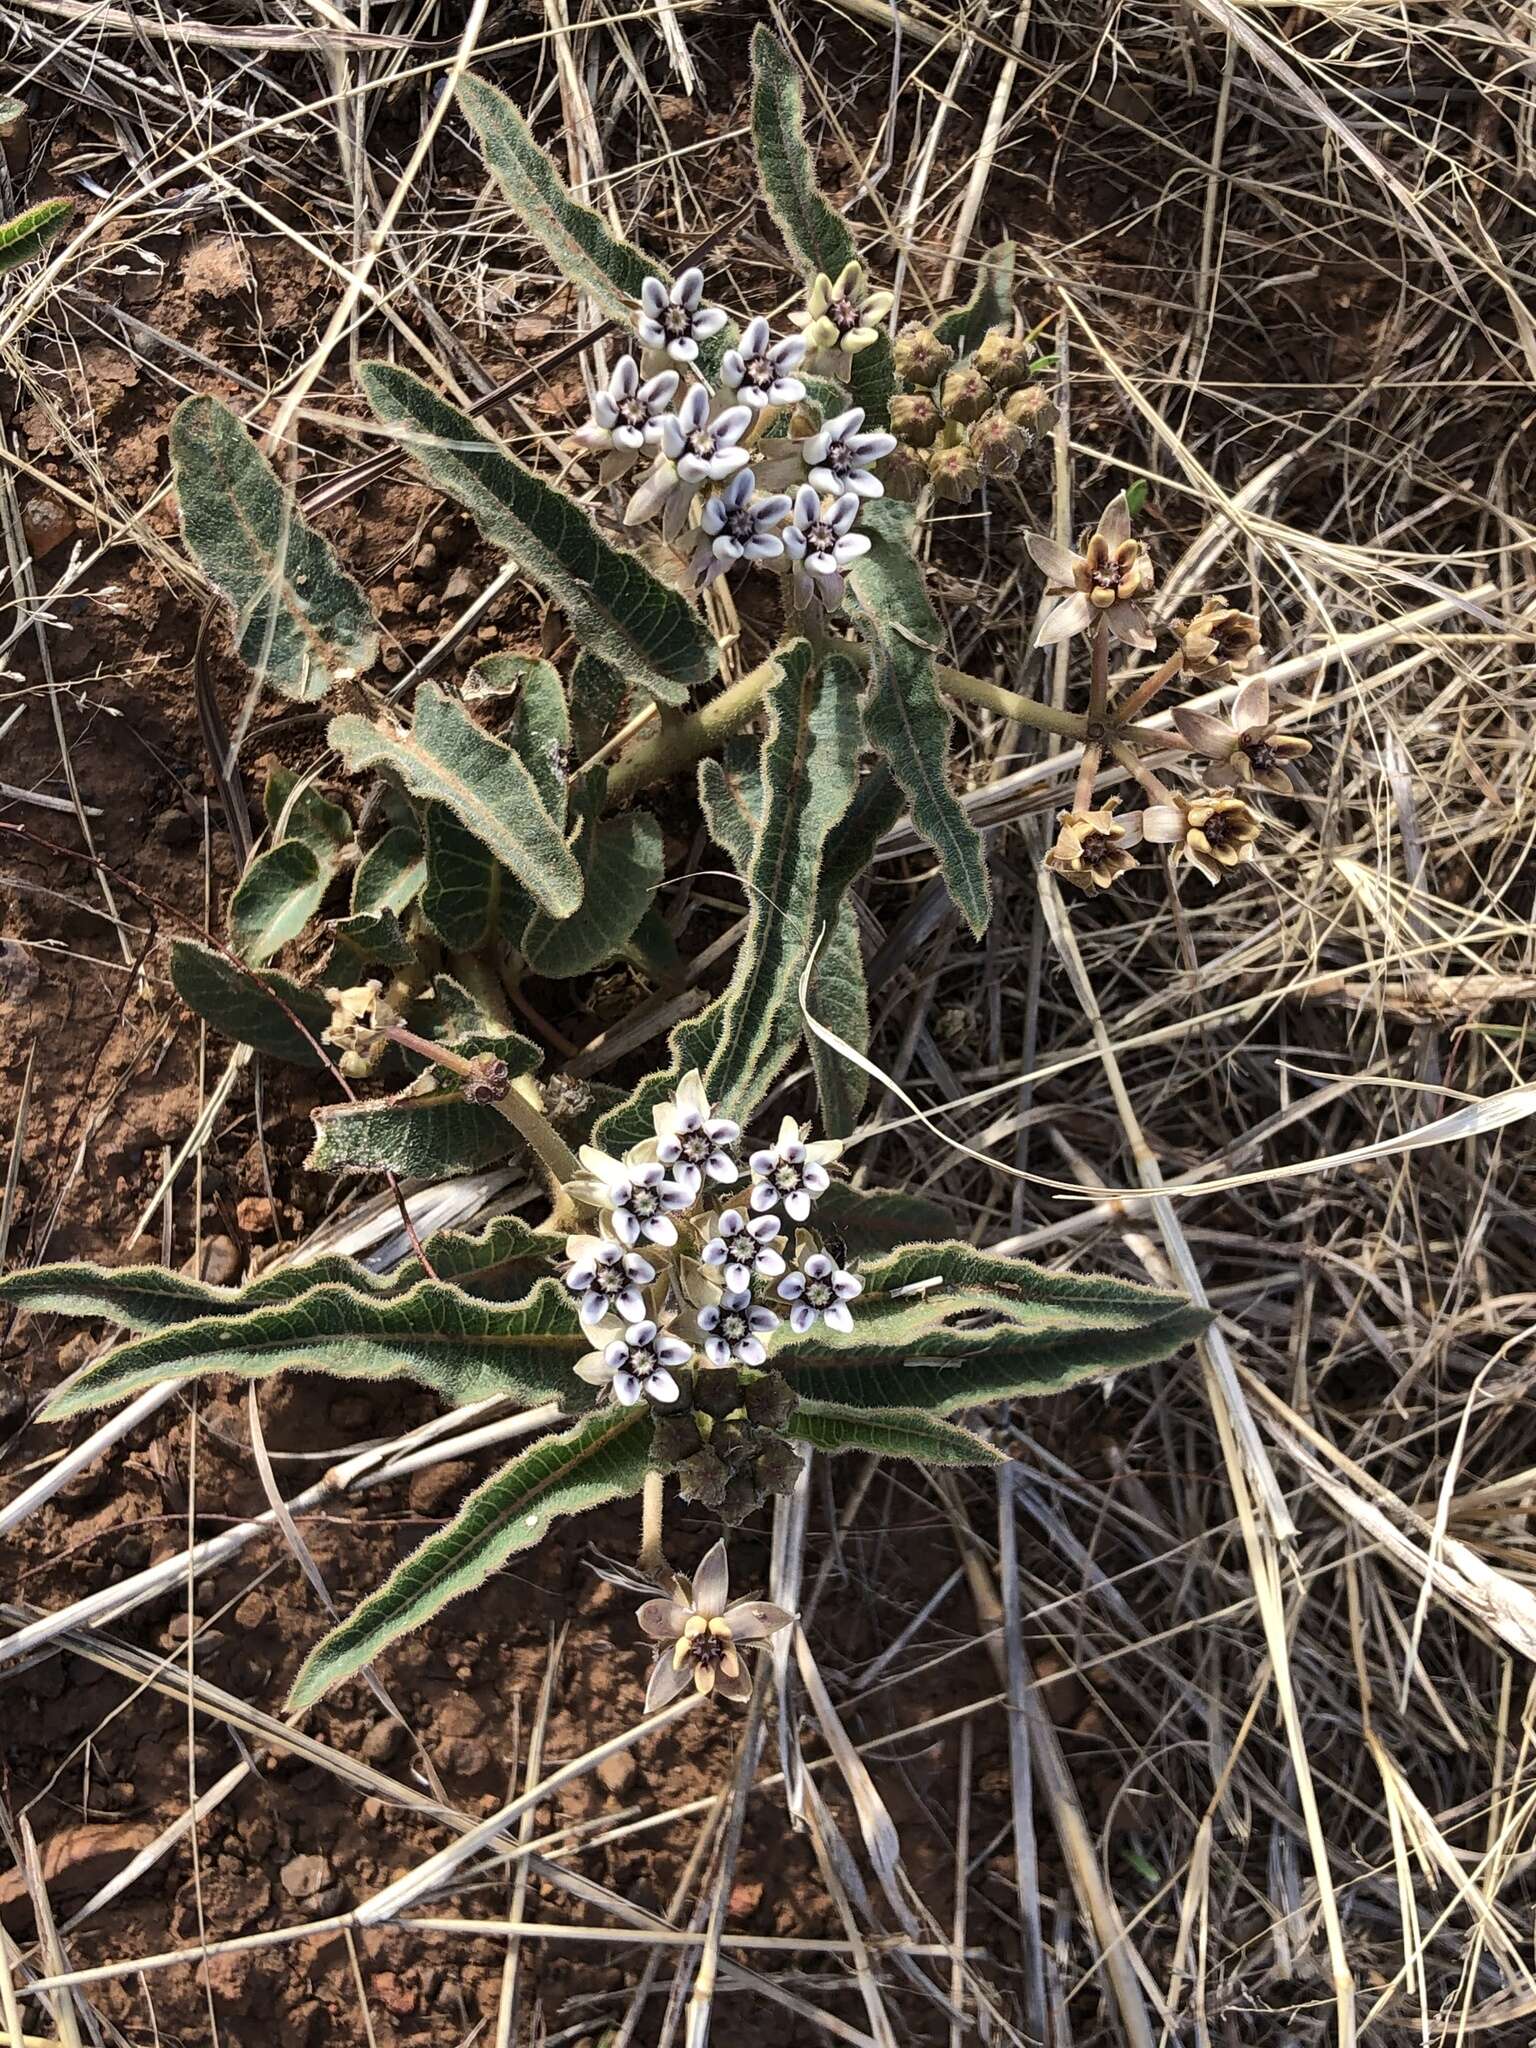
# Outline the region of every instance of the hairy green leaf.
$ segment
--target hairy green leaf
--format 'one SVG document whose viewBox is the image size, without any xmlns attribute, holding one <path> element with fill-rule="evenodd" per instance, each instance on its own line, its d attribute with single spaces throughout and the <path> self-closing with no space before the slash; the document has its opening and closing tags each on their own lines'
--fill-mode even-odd
<svg viewBox="0 0 1536 2048">
<path fill-rule="evenodd" d="M 445 805 L 468 831 L 554 916 L 569 916 L 581 902 L 581 873 L 559 827 L 552 820 L 520 755 L 481 730 L 460 707 L 429 681 L 417 689 L 412 728 L 377 725 L 350 713 L 330 721 L 329 740 L 351 770 L 387 766 L 418 798 Z"/>
<path fill-rule="evenodd" d="M 864 507 L 861 522 L 873 543 L 870 553 L 850 568 L 850 581 L 861 609 L 873 657 L 871 683 L 864 710 L 865 729 L 872 744 L 886 757 L 910 805 L 914 824 L 936 851 L 952 898 L 978 937 L 990 918 L 990 889 L 981 839 L 952 790 L 948 778 L 952 720 L 939 692 L 934 658 L 941 637 L 911 545 L 912 509 L 885 499 Z"/>
<path fill-rule="evenodd" d="M 801 1399 L 790 1427 L 793 1435 L 828 1453 L 855 1451 L 910 1460 L 930 1467 L 1004 1463 L 1001 1453 L 975 1433 L 915 1408 L 874 1410 L 843 1407 L 829 1402 Z"/>
<path fill-rule="evenodd" d="M 339 956 L 351 966 L 394 969 L 408 965 L 416 959 L 416 952 L 406 936 L 394 911 L 387 909 L 358 913 L 331 921 L 330 927 L 339 948 L 344 949 Z M 334 983 L 337 970 L 331 969 L 331 978 Z"/>
<path fill-rule="evenodd" d="M 833 277 L 859 253 L 845 219 L 828 204 L 817 186 L 812 156 L 804 132 L 803 93 L 799 74 L 789 53 L 765 25 L 755 28 L 751 48 L 753 79 L 752 120 L 754 144 L 765 196 L 792 252 L 806 269 Z M 889 341 L 883 334 L 879 342 L 852 358 L 849 382 L 854 402 L 864 408 L 868 426 L 883 427 L 887 422 L 894 375 Z"/>
<path fill-rule="evenodd" d="M 648 812 L 638 811 L 592 822 L 578 846 L 578 859 L 586 872 L 582 906 L 573 916 L 558 922 L 542 914 L 531 918 L 523 934 L 521 949 L 530 967 L 541 975 L 563 979 L 588 972 L 622 951 L 644 916 L 663 877 L 664 851 L 661 828 Z"/>
<path fill-rule="evenodd" d="M 513 694 L 512 714 L 502 737 L 520 754 L 550 816 L 562 827 L 566 823 L 568 803 L 566 760 L 571 744 L 570 716 L 560 675 L 548 661 L 515 654 L 496 654 L 481 659 L 468 673 L 463 692 L 466 703 Z"/>
<path fill-rule="evenodd" d="M 322 796 L 313 784 L 283 766 L 276 766 L 269 772 L 263 793 L 263 813 L 275 843 L 293 840 L 305 842 L 322 862 L 337 855 L 353 838 L 352 820 L 346 809 Z"/>
<path fill-rule="evenodd" d="M 305 1163 L 310 1170 L 342 1173 L 392 1171 L 409 1178 L 436 1179 L 478 1170 L 516 1152 L 522 1143 L 511 1124 L 493 1107 L 466 1102 L 456 1085 L 441 1085 L 429 1093 L 371 1101 L 336 1103 L 312 1111 L 317 1140 Z M 531 1072 L 538 1063 L 537 1055 L 529 1064 L 513 1071 Z"/>
<path fill-rule="evenodd" d="M 170 448 L 184 540 L 207 577 L 235 611 L 238 650 L 246 664 L 285 696 L 306 701 L 321 698 L 339 673 L 368 670 L 377 655 L 378 626 L 363 591 L 340 568 L 333 548 L 303 522 L 293 501 L 234 413 L 214 397 L 196 396 L 181 403 L 171 422 Z"/>
<path fill-rule="evenodd" d="M 232 944 L 242 958 L 259 966 L 300 934 L 320 905 L 334 869 L 331 863 L 323 863 L 305 841 L 294 837 L 254 856 L 229 902 L 229 925 Z"/>
<path fill-rule="evenodd" d="M 972 295 L 964 304 L 950 309 L 935 323 L 934 331 L 939 340 L 955 350 L 968 353 L 976 348 L 989 330 L 1012 321 L 1016 245 L 1009 239 L 985 253 L 980 262 Z"/>
<path fill-rule="evenodd" d="M 40 254 L 63 227 L 73 209 L 73 201 L 65 197 L 43 201 L 16 216 L 0 222 L 0 277 Z"/>
<path fill-rule="evenodd" d="M 452 1522 L 428 1539 L 313 1652 L 299 1674 L 289 1701 L 290 1708 L 302 1708 L 380 1654 L 395 1639 L 426 1622 L 448 1602 L 478 1585 L 507 1557 L 540 1541 L 555 1517 L 573 1514 L 640 1490 L 647 1468 L 652 1423 L 641 1408 L 608 1407 L 593 1413 L 568 1432 L 532 1443 L 468 1498 Z"/>
<path fill-rule="evenodd" d="M 524 468 L 492 436 L 407 371 L 377 361 L 363 366 L 360 378 L 377 417 L 396 432 L 431 479 L 468 509 L 489 539 L 508 549 L 523 572 L 562 607 L 577 638 L 662 703 L 684 703 L 690 686 L 712 675 L 718 658 L 696 612 L 680 594 L 660 582 L 636 555 L 610 545 L 576 501 Z"/>
<path fill-rule="evenodd" d="M 678 1081 L 689 1071 L 706 1068 L 719 1043 L 724 1009 L 723 997 L 675 1027 L 669 1036 L 669 1062 L 645 1077 L 626 1099 L 603 1113 L 595 1123 L 591 1143 L 617 1158 L 634 1145 L 656 1136 L 652 1115 L 654 1107 L 675 1092 Z"/>
<path fill-rule="evenodd" d="M 170 955 L 171 979 L 179 995 L 198 1015 L 223 1034 L 258 1051 L 295 1064 L 317 1067 L 325 1062 L 314 1042 L 330 1022 L 330 1006 L 322 996 L 275 970 L 245 971 L 198 941 L 179 939 L 172 943 Z"/>
<path fill-rule="evenodd" d="M 434 934 L 453 951 L 472 951 L 483 944 L 498 922 L 503 870 L 482 839 L 466 828 L 444 803 L 425 803 L 422 809 L 427 879 L 421 896 L 421 913 Z"/>
<path fill-rule="evenodd" d="M 847 813 L 829 835 L 818 882 L 812 929 L 827 934 L 814 963 L 807 991 L 809 1013 L 857 1051 L 868 1051 L 870 1026 L 867 980 L 856 912 L 850 899 L 852 888 L 871 865 L 880 837 L 898 819 L 902 807 L 899 789 L 883 763 L 860 783 Z M 806 1037 L 821 1110 L 821 1129 L 827 1137 L 844 1137 L 854 1129 L 868 1096 L 869 1075 L 814 1034 Z"/>
<path fill-rule="evenodd" d="M 864 1260 L 920 1240 L 941 1241 L 955 1234 L 955 1221 L 941 1205 L 923 1196 L 905 1191 L 854 1188 L 836 1178 L 816 1203 L 817 1228 L 840 1236 L 850 1258 Z"/>
<path fill-rule="evenodd" d="M 408 826 L 392 826 L 362 858 L 353 877 L 351 908 L 355 914 L 390 912 L 402 917 L 425 885 L 425 866 L 420 833 Z"/>
<path fill-rule="evenodd" d="M 509 1215 L 497 1217 L 481 1232 L 446 1230 L 431 1234 L 422 1246 L 424 1261 L 412 1257 L 387 1276 L 379 1276 L 355 1259 L 335 1254 L 274 1268 L 239 1288 L 217 1286 L 162 1266 L 140 1265 L 111 1268 L 71 1261 L 0 1275 L 0 1301 L 35 1315 L 50 1313 L 118 1322 L 134 1332 L 152 1331 L 203 1318 L 239 1315 L 278 1302 L 286 1302 L 322 1286 L 337 1285 L 380 1298 L 405 1292 L 423 1278 L 451 1281 L 469 1293 L 491 1299 L 525 1295 L 537 1279 L 548 1275 L 563 1243 Z"/>
<path fill-rule="evenodd" d="M 570 688 L 570 714 L 573 742 L 580 756 L 584 757 L 596 751 L 617 721 L 629 694 L 628 681 L 622 673 L 596 655 L 583 651 L 573 664 Z"/>
<path fill-rule="evenodd" d="M 766 1090 L 798 1034 L 797 982 L 814 935 L 811 929 L 823 846 L 829 832 L 848 807 L 856 774 L 859 740 L 854 675 L 851 665 L 833 655 L 816 671 L 807 644 L 797 641 L 781 652 L 778 677 L 765 699 L 770 724 L 761 755 L 761 819 L 746 880 L 749 894 L 748 926 L 726 998 L 720 1043 L 706 1074 L 706 1089 L 737 1121 L 744 1121 Z M 794 1017 L 794 1030 L 786 1030 L 786 1011 Z"/>
<path fill-rule="evenodd" d="M 253 1379 L 284 1369 L 311 1369 L 349 1378 L 410 1377 L 434 1389 L 456 1406 L 500 1394 L 530 1405 L 557 1399 L 572 1410 L 591 1406 L 592 1393 L 571 1371 L 575 1362 L 593 1347 L 581 1328 L 572 1295 L 557 1278 L 541 1280 L 523 1301 L 509 1305 L 481 1302 L 455 1286 L 424 1279 L 404 1292 L 379 1298 L 346 1285 L 322 1285 L 240 1315 L 202 1317 L 170 1326 L 118 1347 L 93 1364 L 43 1411 L 52 1420 L 124 1398 L 163 1380 L 219 1371 Z"/>
<path fill-rule="evenodd" d="M 613 235 L 598 214 L 573 198 L 546 153 L 537 145 L 520 110 L 504 93 L 477 77 L 462 77 L 457 88 L 458 102 L 475 131 L 486 163 L 504 190 L 521 222 L 537 236 L 566 277 L 600 306 L 607 317 L 628 325 L 646 275 L 667 276 L 664 270 L 635 247 Z"/>
</svg>

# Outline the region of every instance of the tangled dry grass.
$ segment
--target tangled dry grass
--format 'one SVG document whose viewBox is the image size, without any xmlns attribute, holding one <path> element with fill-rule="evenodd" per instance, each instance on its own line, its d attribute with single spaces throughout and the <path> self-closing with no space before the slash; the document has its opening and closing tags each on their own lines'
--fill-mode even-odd
<svg viewBox="0 0 1536 2048">
<path fill-rule="evenodd" d="M 1532 749 L 1520 686 L 1532 642 L 1533 112 L 1529 24 L 1504 6 L 1063 6 L 831 0 L 772 11 L 805 56 L 829 178 L 912 317 L 949 295 L 1000 231 L 1019 235 L 1025 318 L 1052 322 L 1063 419 L 1051 464 L 928 532 L 960 664 L 1019 690 L 1080 690 L 1061 650 L 1029 654 L 1039 587 L 1017 538 L 1026 525 L 1070 535 L 1125 483 L 1144 478 L 1164 611 L 1218 588 L 1261 614 L 1286 719 L 1315 749 L 1256 870 L 1217 894 L 1148 866 L 1104 901 L 1060 900 L 1038 867 L 1073 761 L 972 710 L 968 801 L 989 835 L 1001 915 L 976 950 L 899 828 L 864 908 L 884 1074 L 855 1161 L 861 1177 L 937 1195 L 980 1242 L 1202 1289 L 1220 1314 L 1200 1358 L 1090 1396 L 992 1418 L 1012 1460 L 999 1487 L 844 1471 L 836 1503 L 818 1480 L 775 1533 L 778 1590 L 799 1595 L 808 1648 L 781 1668 L 776 1758 L 757 1722 L 722 1739 L 720 1783 L 692 1809 L 643 1808 L 622 1826 L 688 1845 L 671 1904 L 654 1914 L 586 1874 L 603 1829 L 533 1830 L 561 1774 L 596 1770 L 623 1737 L 595 1726 L 588 1755 L 540 1754 L 556 1660 L 518 1767 L 528 1788 L 472 1836 L 476 1886 L 502 1874 L 497 1998 L 442 2039 L 692 2041 L 750 2020 L 783 2040 L 1514 2044 L 1532 2037 L 1536 1433 L 1529 1422 L 1532 1150 L 1523 1068 L 1532 993 Z M 49 667 L 63 599 L 134 549 L 197 602 L 152 488 L 129 492 L 51 371 L 105 336 L 169 397 L 221 377 L 263 421 L 291 420 L 306 481 L 342 460 L 350 358 L 384 340 L 468 400 L 569 338 L 576 312 L 433 110 L 442 76 L 463 60 L 511 82 L 594 202 L 670 251 L 692 246 L 742 201 L 743 24 L 726 10 L 667 0 L 633 11 L 221 6 L 192 13 L 17 0 L 0 23 L 0 76 L 37 97 L 49 176 L 86 202 L 73 233 L 0 304 L 0 385 L 56 412 L 66 459 L 40 476 L 14 433 L 4 449 L 9 720 L 55 721 L 61 755 L 41 789 L 99 835 L 70 768 L 76 704 Z M 158 1980 L 189 1956 L 100 1956 L 87 1912 L 52 1923 L 39 1864 L 68 1797 L 38 1774 L 8 1782 L 7 1834 L 27 1871 L 38 1920 L 0 1969 L 0 2039 L 150 2040 Z M 18 1598 L 8 1622 L 236 1732 L 247 1754 L 299 1754 L 351 1799 L 406 1803 L 450 1843 L 472 1827 L 434 1780 L 392 1776 L 139 1645 L 114 1590 L 51 1628 Z M 300 252 L 325 278 L 297 347 L 274 350 L 259 318 L 217 362 L 137 316 L 119 285 L 211 228 Z M 812 1841 L 827 1920 L 779 1938 L 732 1924 L 738 1853 L 787 1829 Z M 620 1975 L 569 2010 L 528 1991 L 530 1956 L 582 1920 Z M 95 538 L 33 573 L 23 507 L 44 484 Z M 727 300 L 761 304 L 772 247 L 753 215 L 720 248 Z M 357 1462 L 306 1510 L 463 1446 L 443 1430 Z M 117 1895 L 209 1830 L 241 1762 L 160 1832 Z M 67 1438 L 21 1437 L 11 1513 L 51 1498 Z M 552 463 L 570 393 L 514 404 L 504 430 Z M 299 1572 L 272 1517 L 222 1556 L 237 1577 Z M 355 1995 L 327 2039 L 396 2039 L 354 1945 Z M 45 1049 L 22 1077 L 0 1253 L 28 1152 L 29 1097 L 50 1087 Z M 41 1256 L 85 1157 L 12 1234 L 11 1256 Z M 105 896 L 101 972 L 140 943 L 108 875 L 79 889 Z M 417 1957 L 455 1963 L 454 1922 L 408 1910 L 397 1923 Z M 163 1206 L 167 1247 L 189 1250 L 199 1213 L 185 1192 Z M 132 2010 L 99 2005 L 108 1974 L 143 1986 Z M 445 657 L 463 623 L 447 618 L 411 674 Z M 1081 1203 L 1040 1188 L 1032 1171 L 1081 1182 Z M 949 1850 L 913 1881 L 914 1836 Z M 320 1937 L 292 1911 L 283 1954 Z M 379 1242 L 382 1209 L 338 1222 Z M 463 1863 L 442 1890 L 477 1911 Z"/>
</svg>

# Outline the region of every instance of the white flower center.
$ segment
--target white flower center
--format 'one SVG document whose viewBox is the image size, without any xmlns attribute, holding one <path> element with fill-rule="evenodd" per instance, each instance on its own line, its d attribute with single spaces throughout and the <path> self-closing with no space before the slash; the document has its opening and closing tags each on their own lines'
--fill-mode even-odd
<svg viewBox="0 0 1536 2048">
<path fill-rule="evenodd" d="M 652 1188 L 646 1187 L 638 1187 L 632 1190 L 627 1206 L 632 1214 L 641 1219 L 647 1219 L 657 1214 L 661 1206 L 659 1198 Z"/>
<path fill-rule="evenodd" d="M 802 1178 L 799 1168 L 791 1162 L 782 1162 L 775 1169 L 771 1177 L 772 1184 L 783 1193 L 792 1193 L 799 1189 L 802 1183 Z"/>
<path fill-rule="evenodd" d="M 739 1311 L 731 1311 L 723 1314 L 719 1326 L 722 1334 L 728 1343 L 734 1347 L 749 1334 L 749 1325 L 747 1317 Z"/>
<path fill-rule="evenodd" d="M 831 1305 L 836 1298 L 836 1291 L 830 1279 L 824 1278 L 812 1278 L 805 1281 L 804 1298 L 812 1307 L 821 1310 Z"/>
</svg>

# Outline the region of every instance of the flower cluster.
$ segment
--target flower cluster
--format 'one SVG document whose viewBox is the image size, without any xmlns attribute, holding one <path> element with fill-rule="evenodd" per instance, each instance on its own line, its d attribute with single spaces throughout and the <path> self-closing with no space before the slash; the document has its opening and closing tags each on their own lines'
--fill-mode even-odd
<svg viewBox="0 0 1536 2048">
<path fill-rule="evenodd" d="M 1158 644 L 1146 605 L 1156 585 L 1150 553 L 1133 532 L 1129 500 L 1122 492 L 1073 549 L 1042 535 L 1027 536 L 1028 551 L 1047 577 L 1046 596 L 1058 600 L 1045 615 L 1036 643 L 1046 647 L 1086 634 L 1093 654 L 1095 696 L 1074 805 L 1058 814 L 1059 833 L 1045 864 L 1058 878 L 1090 891 L 1104 890 L 1137 864 L 1133 849 L 1142 843 L 1167 846 L 1174 866 L 1185 862 L 1212 883 L 1253 860 L 1264 822 L 1240 791 L 1253 784 L 1282 797 L 1294 794 L 1286 765 L 1310 753 L 1308 741 L 1280 731 L 1273 716 L 1257 620 L 1215 598 L 1207 598 L 1191 618 L 1171 624 L 1176 650 L 1145 680 L 1131 684 L 1118 704 L 1107 701 L 1110 643 L 1148 651 Z M 1210 687 L 1240 681 L 1225 719 L 1190 704 L 1173 708 L 1174 743 L 1137 725 L 1137 718 L 1168 683 L 1181 676 Z M 1136 777 L 1151 800 L 1142 812 L 1117 818 L 1118 797 L 1091 805 L 1094 777 L 1106 747 Z M 1199 764 L 1204 787 L 1192 794 L 1168 790 L 1143 755 L 1153 746 Z"/>
<path fill-rule="evenodd" d="M 984 477 L 1013 477 L 1055 423 L 1058 414 L 1043 386 L 1032 380 L 1036 363 L 1026 343 L 1000 328 L 989 332 L 971 354 L 959 361 L 955 350 L 927 327 L 906 328 L 896 341 L 893 358 L 903 387 L 891 404 L 891 424 L 899 444 L 886 473 L 891 494 L 911 498 L 928 486 L 940 500 L 963 505 L 979 490 Z"/>
<path fill-rule="evenodd" d="M 621 359 L 574 439 L 579 449 L 602 456 L 603 482 L 636 476 L 623 516 L 629 526 L 658 521 L 664 539 L 685 553 L 694 584 L 705 589 L 740 563 L 777 565 L 789 571 L 796 604 L 836 609 L 845 595 L 845 571 L 870 548 L 868 538 L 854 529 L 861 503 L 884 494 L 878 468 L 897 448 L 893 434 L 866 428 L 863 408 L 850 407 L 819 419 L 805 417 L 804 367 L 843 376 L 855 356 L 876 341 L 892 295 L 870 289 L 860 265 L 851 262 L 835 280 L 818 274 L 795 321 L 803 332 L 776 339 L 766 318 L 754 317 L 720 359 L 717 387 L 704 381 L 699 344 L 722 332 L 727 316 L 703 302 L 704 273 L 690 268 L 669 288 L 656 278 L 645 279 L 635 327 L 644 357 Z M 770 432 L 787 411 L 789 432 Z"/>
<path fill-rule="evenodd" d="M 782 1433 L 795 1405 L 793 1392 L 771 1366 L 770 1353 L 783 1332 L 802 1335 L 818 1326 L 846 1336 L 863 1286 L 806 1227 L 842 1147 L 810 1138 L 794 1118 L 784 1118 L 774 1139 L 741 1157 L 744 1136 L 735 1121 L 714 1112 L 696 1070 L 652 1113 L 656 1134 L 618 1159 L 587 1145 L 580 1152 L 581 1175 L 565 1184 L 568 1198 L 593 1214 L 593 1226 L 567 1238 L 564 1276 L 593 1347 L 574 1367 L 580 1378 L 620 1405 L 650 1404 L 655 1414 L 651 1455 L 660 1468 L 676 1471 L 685 1497 L 719 1509 L 726 1520 L 741 1520 L 769 1493 L 790 1490 L 801 1463 Z"/>
</svg>

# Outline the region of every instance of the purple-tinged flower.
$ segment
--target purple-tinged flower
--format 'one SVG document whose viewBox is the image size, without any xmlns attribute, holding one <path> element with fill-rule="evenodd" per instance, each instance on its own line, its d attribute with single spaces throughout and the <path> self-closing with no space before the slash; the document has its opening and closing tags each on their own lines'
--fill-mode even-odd
<svg viewBox="0 0 1536 2048">
<path fill-rule="evenodd" d="M 789 1319 L 792 1331 L 800 1335 L 811 1329 L 819 1318 L 832 1330 L 846 1335 L 853 1330 L 853 1317 L 848 1304 L 863 1291 L 863 1279 L 840 1269 L 830 1254 L 823 1250 L 809 1248 L 810 1241 L 803 1236 L 797 1248 L 798 1266 L 778 1283 L 778 1297 L 792 1303 Z"/>
<path fill-rule="evenodd" d="M 756 480 L 751 468 L 742 468 L 705 504 L 699 521 L 702 539 L 691 566 L 698 585 L 705 587 L 741 560 L 764 561 L 784 554 L 784 542 L 778 531 L 790 509 L 790 499 L 782 494 L 755 496 Z"/>
<path fill-rule="evenodd" d="M 779 1326 L 780 1317 L 768 1308 L 754 1304 L 747 1291 L 727 1291 L 718 1303 L 707 1305 L 698 1312 L 698 1325 L 705 1338 L 704 1351 L 710 1365 L 722 1368 L 737 1364 L 755 1367 L 763 1365 L 767 1354 L 763 1339 Z"/>
<path fill-rule="evenodd" d="M 647 1318 L 626 1327 L 623 1334 L 578 1362 L 573 1370 L 588 1384 L 611 1391 L 613 1398 L 623 1406 L 634 1406 L 640 1399 L 669 1404 L 678 1399 L 680 1390 L 673 1373 L 693 1356 L 690 1345 L 662 1331 L 654 1320 Z"/>
<path fill-rule="evenodd" d="M 677 1228 L 671 1217 L 691 1205 L 689 1192 L 668 1177 L 661 1163 L 637 1158 L 619 1162 L 591 1146 L 581 1146 L 579 1157 L 587 1173 L 570 1183 L 568 1191 L 577 1199 L 606 1212 L 615 1238 L 626 1248 L 633 1248 L 642 1238 L 668 1248 L 677 1242 Z"/>
<path fill-rule="evenodd" d="M 775 1145 L 753 1153 L 749 1161 L 754 1184 L 750 1196 L 750 1207 L 756 1214 L 780 1207 L 798 1224 L 808 1218 L 813 1199 L 825 1192 L 830 1183 L 826 1165 L 841 1156 L 842 1144 L 831 1140 L 805 1142 L 801 1127 L 791 1116 L 784 1117 Z"/>
<path fill-rule="evenodd" d="M 808 345 L 799 335 L 774 343 L 767 320 L 758 316 L 749 322 L 736 349 L 726 351 L 721 364 L 721 383 L 753 410 L 794 405 L 806 396 L 806 386 L 792 374 L 803 362 Z"/>
<path fill-rule="evenodd" d="M 656 1281 L 656 1270 L 645 1258 L 613 1241 L 586 1235 L 574 1235 L 567 1240 L 566 1251 L 571 1263 L 565 1275 L 565 1285 L 580 1297 L 578 1311 L 583 1324 L 598 1324 L 611 1314 L 630 1324 L 644 1320 L 646 1307 L 642 1290 Z"/>
<path fill-rule="evenodd" d="M 662 351 L 676 363 L 690 364 L 697 359 L 699 343 L 723 329 L 727 315 L 722 310 L 702 305 L 704 279 L 702 269 L 687 268 L 669 291 L 659 278 L 647 277 L 642 284 L 640 308 L 636 318 L 636 333 L 648 349 Z"/>
<path fill-rule="evenodd" d="M 828 420 L 817 433 L 806 438 L 800 446 L 809 484 L 825 495 L 840 495 L 850 491 L 862 499 L 883 496 L 883 487 L 869 465 L 890 455 L 897 445 L 895 435 L 881 431 L 862 432 L 865 410 L 856 406 Z"/>
<path fill-rule="evenodd" d="M 786 1271 L 786 1263 L 778 1248 L 783 1241 L 783 1227 L 777 1214 L 766 1213 L 748 1217 L 741 1211 L 731 1207 L 714 1219 L 713 1231 L 702 1248 L 701 1257 L 704 1266 L 719 1270 L 728 1288 L 735 1291 L 749 1290 L 754 1277 L 775 1278 Z"/>
<path fill-rule="evenodd" d="M 809 482 L 796 493 L 791 520 L 782 531 L 783 547 L 793 562 L 796 597 L 803 606 L 817 599 L 830 610 L 840 604 L 845 592 L 845 568 L 870 550 L 869 537 L 851 531 L 862 501 L 851 491 L 825 504 Z"/>
<path fill-rule="evenodd" d="M 575 431 L 574 439 L 588 451 L 637 456 L 643 447 L 660 443 L 663 420 L 674 401 L 680 379 L 678 371 L 666 370 L 642 383 L 635 358 L 626 356 L 616 364 L 606 389 L 595 394 L 592 420 Z"/>
<path fill-rule="evenodd" d="M 696 1199 L 705 1176 L 726 1185 L 739 1178 L 739 1168 L 731 1152 L 742 1136 L 738 1123 L 715 1115 L 706 1097 L 701 1074 L 695 1069 L 681 1078 L 675 1096 L 656 1105 L 652 1114 L 657 1137 L 636 1148 L 637 1157 L 653 1157 L 671 1172 L 672 1181 Z"/>
</svg>

